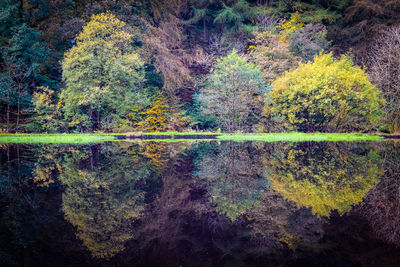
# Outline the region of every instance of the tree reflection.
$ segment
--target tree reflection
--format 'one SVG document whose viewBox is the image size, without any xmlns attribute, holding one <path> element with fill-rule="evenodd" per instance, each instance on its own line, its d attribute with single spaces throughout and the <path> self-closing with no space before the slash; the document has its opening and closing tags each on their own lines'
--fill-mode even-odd
<svg viewBox="0 0 400 267">
<path fill-rule="evenodd" d="M 134 237 L 134 225 L 140 217 L 144 208 L 145 193 L 143 189 L 153 173 L 143 160 L 137 159 L 133 162 L 126 148 L 120 145 L 110 145 L 108 146 L 95 146 L 89 147 L 89 153 L 84 153 L 87 156 L 82 158 L 80 153 L 71 154 L 65 159 L 60 176 L 60 180 L 66 187 L 63 197 L 62 207 L 66 219 L 77 228 L 77 235 L 95 258 L 109 258 L 124 249 L 124 243 Z M 128 150 L 135 151 L 132 145 Z"/>
<path fill-rule="evenodd" d="M 0 213 L 0 265 L 5 266 L 12 266 L 29 265 L 29 259 L 24 258 L 23 264 L 20 257 L 24 255 L 24 251 L 30 250 L 38 240 L 42 238 L 49 223 L 50 219 L 50 214 L 53 212 L 51 203 L 55 202 L 54 198 L 48 195 L 44 192 L 31 187 L 31 176 L 34 166 L 35 160 L 33 156 L 35 152 L 28 152 L 25 145 L 13 144 L 2 144 L 0 147 L 0 202 L 1 206 Z"/>
<path fill-rule="evenodd" d="M 250 227 L 252 239 L 256 244 L 260 250 L 280 249 L 286 246 L 293 250 L 305 243 L 315 243 L 323 237 L 322 221 L 315 216 L 307 209 L 298 209 L 295 203 L 286 200 L 281 196 L 272 190 L 268 190 L 263 193 L 260 203 L 248 212 L 248 217 L 251 221 Z"/>
<path fill-rule="evenodd" d="M 254 152 L 258 151 L 249 143 L 225 142 L 217 146 L 210 147 L 202 152 L 197 160 L 197 170 L 195 174 L 206 182 L 210 188 L 209 190 L 211 201 L 216 204 L 216 211 L 227 216 L 231 221 L 235 221 L 237 217 L 258 203 L 263 189 L 267 186 L 267 182 L 263 178 L 260 157 Z"/>
<path fill-rule="evenodd" d="M 369 221 L 370 225 L 377 236 L 387 242 L 400 246 L 400 154 L 399 143 L 389 143 L 385 145 L 383 167 L 385 171 L 378 185 L 368 193 L 364 201 L 364 205 L 360 205 L 359 210 L 365 217 Z"/>
<path fill-rule="evenodd" d="M 271 181 L 273 190 L 281 195 L 286 199 L 295 202 L 298 207 L 310 207 L 313 213 L 319 216 L 329 217 L 332 210 L 337 210 L 341 215 L 349 211 L 354 205 L 358 204 L 373 186 L 377 184 L 381 170 L 378 165 L 380 157 L 378 152 L 366 145 L 362 145 L 351 143 L 306 142 L 308 143 L 284 144 L 275 144 L 274 152 L 266 154 L 264 158 L 264 163 L 266 170 L 266 178 Z"/>
</svg>

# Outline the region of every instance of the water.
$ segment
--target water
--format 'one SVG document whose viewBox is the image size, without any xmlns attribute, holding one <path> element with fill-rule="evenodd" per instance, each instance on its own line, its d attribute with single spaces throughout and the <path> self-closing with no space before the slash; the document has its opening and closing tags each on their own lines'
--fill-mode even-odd
<svg viewBox="0 0 400 267">
<path fill-rule="evenodd" d="M 400 266 L 400 143 L 379 141 L 339 143 L 317 142 L 290 143 L 226 142 L 180 142 L 176 143 L 156 142 L 112 142 L 90 145 L 39 145 L 3 144 L 0 150 L 0 217 L 0 266 Z"/>
</svg>

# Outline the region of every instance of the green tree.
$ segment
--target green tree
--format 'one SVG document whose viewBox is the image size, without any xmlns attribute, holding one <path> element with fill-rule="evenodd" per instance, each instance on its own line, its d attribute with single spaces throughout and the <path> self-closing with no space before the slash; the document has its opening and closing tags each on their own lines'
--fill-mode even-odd
<svg viewBox="0 0 400 267">
<path fill-rule="evenodd" d="M 211 71 L 207 78 L 207 82 L 205 87 L 201 89 L 197 99 L 201 104 L 201 109 L 204 114 L 215 116 L 218 118 L 217 123 L 226 130 L 231 131 L 249 129 L 252 124 L 258 116 L 257 96 L 265 93 L 266 87 L 261 74 L 261 70 L 252 63 L 248 63 L 246 58 L 237 54 L 234 49 L 231 54 L 217 61 L 216 65 Z"/>
<path fill-rule="evenodd" d="M 77 44 L 65 54 L 65 58 L 62 64 L 65 87 L 62 91 L 61 96 L 65 118 L 69 121 L 69 127 L 83 130 L 92 129 L 112 130 L 128 123 L 128 113 L 135 105 L 148 103 L 147 97 L 144 91 L 144 77 L 143 62 L 133 45 L 133 35 L 125 24 L 109 13 L 104 13 L 97 15 L 93 15 L 90 22 L 85 25 L 82 32 L 76 38 Z"/>
<path fill-rule="evenodd" d="M 5 120 L 8 130 L 12 129 L 10 123 L 14 123 L 16 129 L 21 128 L 21 117 L 26 114 L 31 106 L 31 99 L 32 93 L 37 84 L 43 84 L 49 81 L 42 73 L 39 66 L 44 63 L 49 52 L 39 38 L 40 33 L 20 20 L 16 18 L 14 6 L 11 6 L 5 14 L 1 14 L 0 23 L 15 19 L 17 21 L 10 24 L 14 26 L 8 28 L 3 26 L 4 32 L 1 33 L 0 50 L 0 59 L 4 65 L 0 69 L 0 102 L 5 109 Z"/>
<path fill-rule="evenodd" d="M 292 14 L 297 12 L 301 14 L 302 22 L 307 23 L 332 23 L 336 21 L 342 17 L 342 12 L 348 5 L 350 1 L 348 0 L 332 0 L 328 1 L 324 0 L 277 0 L 273 2 L 272 7 L 268 9 L 268 12 L 276 15 L 288 17 Z"/>
<path fill-rule="evenodd" d="M 225 28 L 236 30 L 239 34 L 239 38 L 243 38 L 243 34 L 251 32 L 251 26 L 247 23 L 244 22 L 249 22 L 250 20 L 254 20 L 257 14 L 257 10 L 249 4 L 247 0 L 236 0 L 234 1 L 230 1 L 232 5 L 227 5 L 222 0 L 222 8 L 218 11 L 214 20 L 214 23 L 218 24 L 222 27 L 221 30 Z"/>
<path fill-rule="evenodd" d="M 367 76 L 361 68 L 354 66 L 351 57 L 343 56 L 338 60 L 334 59 L 332 54 L 320 55 L 314 58 L 314 63 L 301 64 L 298 68 L 287 72 L 272 83 L 273 91 L 267 96 L 268 100 L 263 113 L 270 119 L 281 122 L 289 129 L 312 132 L 317 131 L 335 131 L 339 132 L 355 130 L 370 130 L 378 124 L 381 113 L 381 107 L 384 102 L 378 89 L 370 83 Z"/>
<path fill-rule="evenodd" d="M 189 14 L 190 18 L 185 22 L 185 24 L 190 25 L 197 25 L 200 21 L 203 29 L 203 41 L 207 43 L 208 37 L 208 24 L 213 21 L 214 15 L 215 17 L 215 12 L 213 12 L 212 8 L 216 3 L 218 0 L 194 0 L 190 1 L 190 10 Z"/>
</svg>

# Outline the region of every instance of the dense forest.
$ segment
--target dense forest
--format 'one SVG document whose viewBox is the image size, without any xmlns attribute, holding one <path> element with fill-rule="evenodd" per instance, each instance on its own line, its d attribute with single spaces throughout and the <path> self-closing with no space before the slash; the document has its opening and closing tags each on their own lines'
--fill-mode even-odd
<svg viewBox="0 0 400 267">
<path fill-rule="evenodd" d="M 192 130 L 259 132 L 300 131 L 309 132 L 400 132 L 400 0 L 149 0 L 0 0 L 0 132 L 84 132 L 177 131 Z"/>
</svg>

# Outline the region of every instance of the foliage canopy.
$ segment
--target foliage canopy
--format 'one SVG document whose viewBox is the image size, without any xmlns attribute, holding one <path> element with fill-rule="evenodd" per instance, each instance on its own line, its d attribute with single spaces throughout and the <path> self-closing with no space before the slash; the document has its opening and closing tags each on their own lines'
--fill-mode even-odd
<svg viewBox="0 0 400 267">
<path fill-rule="evenodd" d="M 148 103 L 144 88 L 144 63 L 132 44 L 134 37 L 126 25 L 110 13 L 103 13 L 98 15 L 93 15 L 90 22 L 86 25 L 76 39 L 77 44 L 66 53 L 63 63 L 63 78 L 65 86 L 61 94 L 62 108 L 71 128 L 85 129 L 92 128 L 106 130 L 118 128 L 127 123 L 128 111 L 136 105 Z"/>
<path fill-rule="evenodd" d="M 247 58 L 240 56 L 234 49 L 231 54 L 217 61 L 216 65 L 211 71 L 207 78 L 207 84 L 200 92 L 198 100 L 201 104 L 201 111 L 206 114 L 218 117 L 217 123 L 225 130 L 230 131 L 248 129 L 251 125 L 252 121 L 252 117 L 258 116 L 257 111 L 257 103 L 256 96 L 264 93 L 266 87 L 261 75 L 261 70 L 253 64 L 247 62 Z"/>
<path fill-rule="evenodd" d="M 313 63 L 300 64 L 298 68 L 287 72 L 272 83 L 273 90 L 267 97 L 267 103 L 264 110 L 265 115 L 276 122 L 284 124 L 286 128 L 310 132 L 319 131 L 335 131 L 339 132 L 355 130 L 359 131 L 371 129 L 378 124 L 381 113 L 381 107 L 384 102 L 378 89 L 371 84 L 367 76 L 361 68 L 354 66 L 351 57 L 343 56 L 338 60 L 334 59 L 332 53 L 325 55 L 321 54 L 315 57 Z"/>
</svg>

